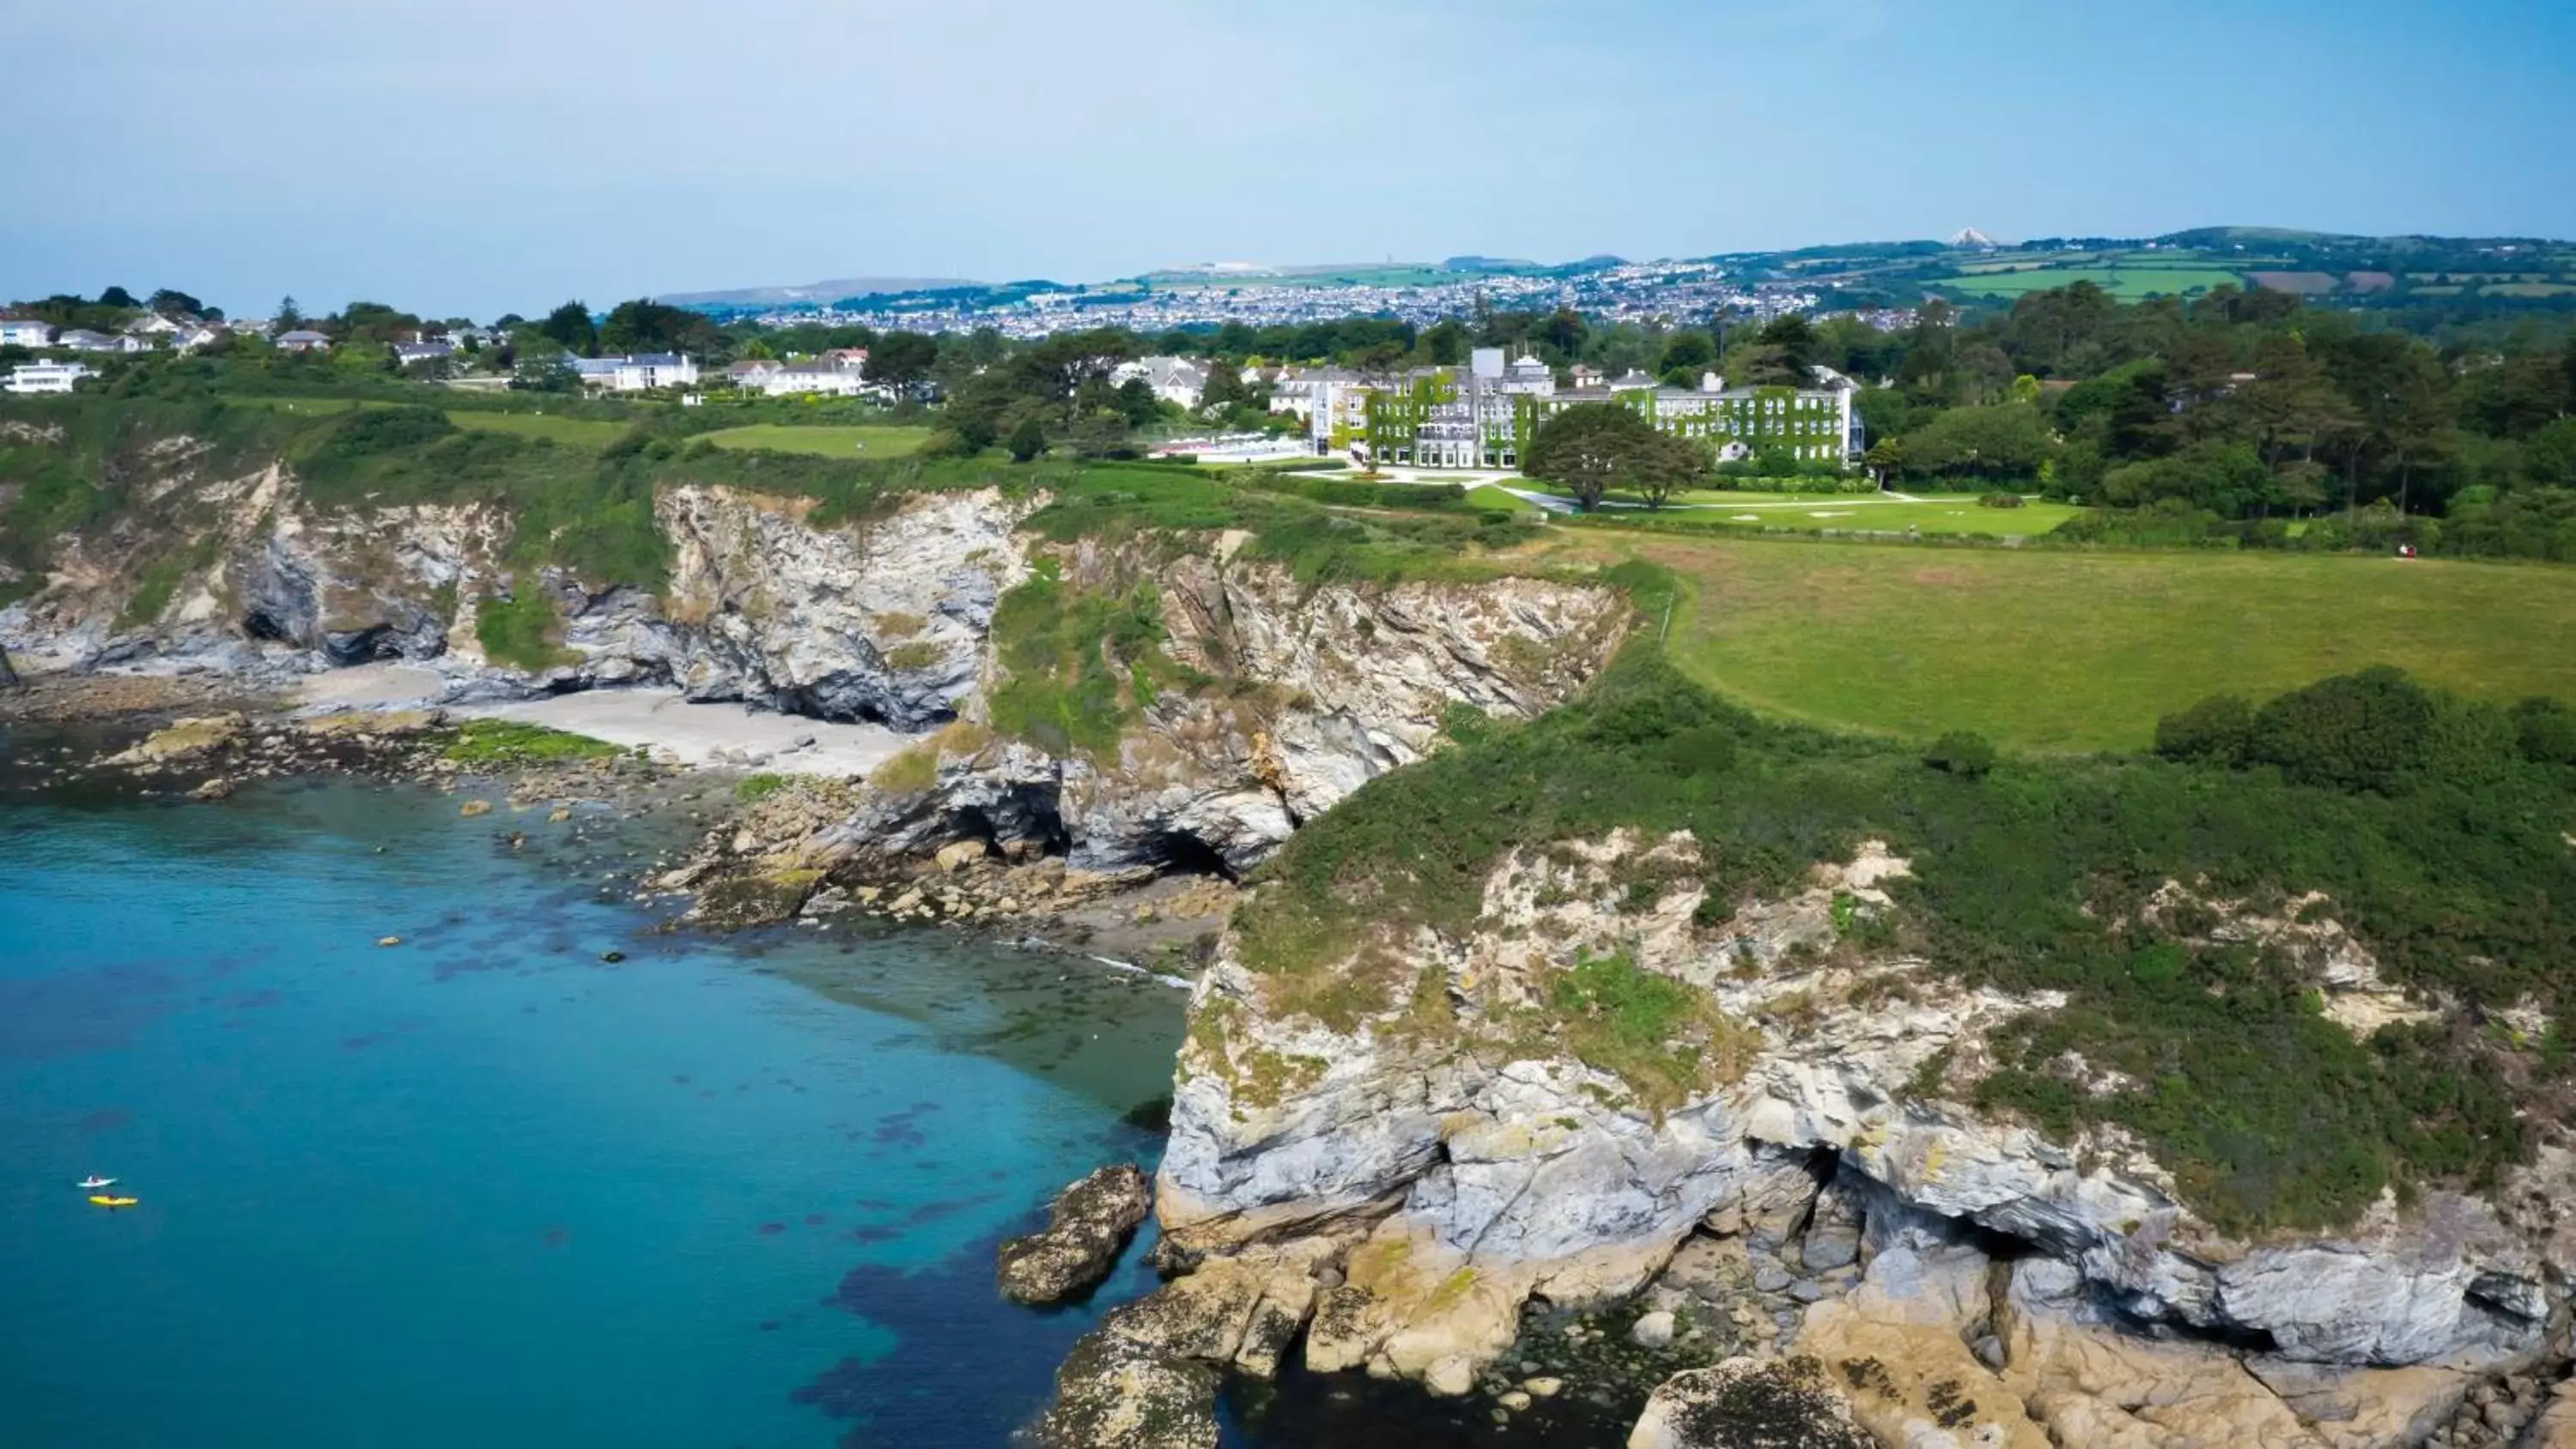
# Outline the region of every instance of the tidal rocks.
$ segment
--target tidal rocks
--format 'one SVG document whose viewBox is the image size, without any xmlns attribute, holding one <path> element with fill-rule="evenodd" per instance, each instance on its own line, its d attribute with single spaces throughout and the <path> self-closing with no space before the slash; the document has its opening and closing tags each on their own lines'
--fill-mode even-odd
<svg viewBox="0 0 2576 1449">
<path fill-rule="evenodd" d="M 1876 1449 L 1877 1443 L 1855 1423 L 1850 1404 L 1829 1380 L 1825 1367 L 1810 1357 L 1767 1360 L 1736 1357 L 1714 1367 L 1676 1374 L 1655 1390 L 1627 1442 L 1629 1449 Z"/>
<path fill-rule="evenodd" d="M 1042 1449 L 1215 1449 L 1219 1441 L 1214 1405 L 1220 1382 L 1217 1372 L 1204 1364 L 1160 1354 L 1103 1327 L 1080 1340 L 1058 1372 L 1056 1397 L 1035 1426 L 1034 1437 Z"/>
<path fill-rule="evenodd" d="M 1017 1303 L 1036 1305 L 1057 1303 L 1099 1284 L 1151 1209 L 1151 1179 L 1132 1163 L 1100 1168 L 1067 1188 L 1050 1204 L 1048 1228 L 1039 1233 L 1006 1241 L 999 1249 L 998 1277 L 1003 1292 Z"/>
<path fill-rule="evenodd" d="M 127 767 L 168 766 L 194 761 L 241 742 L 250 730 L 249 718 L 236 712 L 222 715 L 178 719 L 128 749 L 103 761 L 105 765 Z"/>
<path fill-rule="evenodd" d="M 0 648 L 0 689 L 12 688 L 20 683 L 19 677 L 12 666 L 5 648 Z"/>
</svg>

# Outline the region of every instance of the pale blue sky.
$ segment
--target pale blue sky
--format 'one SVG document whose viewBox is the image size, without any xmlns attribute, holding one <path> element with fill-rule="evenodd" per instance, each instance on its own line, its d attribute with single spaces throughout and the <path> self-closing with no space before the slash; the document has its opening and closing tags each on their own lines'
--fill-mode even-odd
<svg viewBox="0 0 2576 1449">
<path fill-rule="evenodd" d="M 1998 235 L 2141 234 L 2223 222 L 2373 232 L 2576 234 L 2576 7 L 2563 0 L 2156 0 L 2122 7 L 2085 0 L 1479 0 L 1318 0 L 1265 4 L 1147 0 L 758 0 L 97 0 L 69 6 L 9 0 L 0 14 L 0 73 L 9 76 L 7 198 L 0 206 L 0 296 L 177 285 L 240 312 L 264 312 L 289 291 L 312 310 L 364 296 L 438 314 L 532 312 L 556 302 L 873 274 L 1090 280 L 1201 260 L 1330 261 L 1460 254 L 1661 256 L 1982 229 Z"/>
</svg>

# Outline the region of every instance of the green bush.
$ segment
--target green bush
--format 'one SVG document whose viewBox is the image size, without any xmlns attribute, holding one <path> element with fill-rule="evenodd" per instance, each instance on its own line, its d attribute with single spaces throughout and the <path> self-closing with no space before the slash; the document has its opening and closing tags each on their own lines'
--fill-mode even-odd
<svg viewBox="0 0 2576 1449">
<path fill-rule="evenodd" d="M 2518 750 L 2524 758 L 2536 763 L 2576 767 L 2576 712 L 2560 701 L 2543 697 L 2532 697 L 2519 702 L 2511 711 Z"/>
<path fill-rule="evenodd" d="M 1954 731 L 1940 736 L 1925 753 L 1924 762 L 1935 769 L 1970 779 L 1982 778 L 1993 770 L 1997 757 L 1995 747 L 1982 736 L 1972 732 Z"/>
<path fill-rule="evenodd" d="M 1978 500 L 1979 506 L 1997 509 L 2016 509 L 2024 507 L 2026 502 L 2022 495 L 2007 491 L 1992 491 L 1981 495 Z"/>
<path fill-rule="evenodd" d="M 2433 698 L 2394 668 L 2377 668 L 2353 675 L 2334 677 L 2275 698 L 2254 715 L 2245 754 L 2250 761 L 2275 765 L 2296 782 L 2340 789 L 2396 793 L 2427 761 L 2433 748 L 2437 709 Z"/>
<path fill-rule="evenodd" d="M 2253 705 L 2239 696 L 2221 695 L 2207 698 L 2183 711 L 2160 718 L 2155 728 L 2154 749 L 2165 758 L 2232 766 L 2245 762 L 2254 726 Z"/>
</svg>

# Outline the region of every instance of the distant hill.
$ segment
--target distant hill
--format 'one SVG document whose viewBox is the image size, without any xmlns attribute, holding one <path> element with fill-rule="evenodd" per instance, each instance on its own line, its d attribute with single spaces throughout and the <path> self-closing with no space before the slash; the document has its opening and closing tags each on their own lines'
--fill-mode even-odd
<svg viewBox="0 0 2576 1449">
<path fill-rule="evenodd" d="M 864 277 L 820 281 L 799 286 L 770 286 L 700 292 L 663 294 L 654 299 L 669 305 L 684 307 L 762 307 L 833 303 L 848 298 L 908 293 L 949 291 L 983 285 L 969 280 L 946 278 Z"/>
</svg>

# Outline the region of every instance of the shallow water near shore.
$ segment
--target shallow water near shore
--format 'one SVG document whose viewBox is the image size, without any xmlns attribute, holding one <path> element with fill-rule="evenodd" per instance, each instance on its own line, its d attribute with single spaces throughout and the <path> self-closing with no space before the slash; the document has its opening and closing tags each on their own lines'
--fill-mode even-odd
<svg viewBox="0 0 2576 1449">
<path fill-rule="evenodd" d="M 458 820 L 454 799 L 345 781 L 261 786 L 215 807 L 0 797 L 0 1222 L 0 1443 L 212 1446 L 605 1443 L 682 1446 L 995 1443 L 1043 1402 L 1056 1360 L 1097 1309 L 1032 1315 L 993 1293 L 990 1248 L 1064 1182 L 1104 1161 L 1152 1156 L 1159 1139 L 1135 1124 L 1167 1090 L 1181 999 L 1151 981 L 924 933 L 813 941 L 811 932 L 737 941 L 655 933 L 636 906 L 595 898 L 613 836 L 548 847 L 537 815 Z M 95 1170 L 142 1200 L 111 1214 L 73 1185 Z M 1132 1267 L 1103 1302 L 1141 1289 Z"/>
<path fill-rule="evenodd" d="M 1140 1243 L 1091 1303 L 1047 1314 L 1010 1306 L 992 1286 L 992 1250 L 1064 1183 L 1102 1163 L 1156 1155 L 1183 997 L 1151 978 L 918 929 L 787 930 L 733 937 L 665 932 L 620 886 L 683 827 L 589 808 L 564 825 L 537 811 L 459 818 L 458 796 L 344 779 L 262 783 L 212 806 L 146 801 L 121 788 L 25 789 L 30 751 L 0 732 L 0 1222 L 0 1443 L 205 1446 L 616 1443 L 647 1449 L 1001 1445 L 1045 1403 L 1056 1364 L 1104 1309 L 1152 1289 Z M 1404 1387 L 1297 1377 L 1229 1392 L 1229 1445 L 1597 1443 L 1600 1435 L 1492 1425 L 1490 1403 L 1437 1404 Z M 108 1213 L 73 1185 L 95 1171 L 142 1202 Z"/>
</svg>

